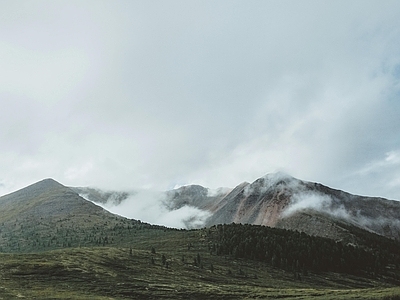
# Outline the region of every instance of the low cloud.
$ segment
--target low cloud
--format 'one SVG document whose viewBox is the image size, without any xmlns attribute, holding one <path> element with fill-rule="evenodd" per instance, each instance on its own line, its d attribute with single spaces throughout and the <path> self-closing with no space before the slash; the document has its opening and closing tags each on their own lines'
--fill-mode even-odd
<svg viewBox="0 0 400 300">
<path fill-rule="evenodd" d="M 225 194 L 225 195 L 232 191 L 232 188 L 224 187 L 219 187 L 221 188 L 211 189 L 207 189 L 207 197 L 214 197 L 219 196 Z"/>
<path fill-rule="evenodd" d="M 127 218 L 139 220 L 152 224 L 165 226 L 175 228 L 186 228 L 184 229 L 200 228 L 204 225 L 206 220 L 210 215 L 210 213 L 191 206 L 186 205 L 176 210 L 169 210 L 165 205 L 165 193 L 151 190 L 139 190 L 132 193 L 124 200 L 120 204 L 116 204 L 115 201 L 109 201 L 105 204 L 94 203 L 113 213 Z M 83 198 L 88 199 L 86 195 L 80 194 Z"/>
<path fill-rule="evenodd" d="M 244 190 L 245 197 L 256 192 L 262 194 L 266 192 L 270 189 L 275 187 L 280 182 L 284 182 L 287 188 L 293 190 L 298 190 L 302 188 L 299 181 L 291 176 L 283 172 L 277 172 L 275 173 L 270 173 L 258 179 L 251 184 L 246 186 Z"/>
<path fill-rule="evenodd" d="M 165 211 L 161 214 L 159 222 L 169 227 L 190 229 L 203 227 L 207 218 L 211 216 L 211 213 L 207 211 L 201 210 L 192 206 L 187 205 L 175 210 Z"/>
<path fill-rule="evenodd" d="M 290 206 L 283 212 L 283 216 L 286 217 L 290 216 L 299 211 L 310 209 L 329 214 L 336 217 L 344 219 L 351 219 L 350 214 L 348 213 L 343 205 L 336 207 L 332 205 L 333 201 L 332 196 L 324 195 L 317 193 L 303 192 L 305 193 L 299 192 L 301 193 L 294 194 L 292 198 L 292 202 Z"/>
</svg>

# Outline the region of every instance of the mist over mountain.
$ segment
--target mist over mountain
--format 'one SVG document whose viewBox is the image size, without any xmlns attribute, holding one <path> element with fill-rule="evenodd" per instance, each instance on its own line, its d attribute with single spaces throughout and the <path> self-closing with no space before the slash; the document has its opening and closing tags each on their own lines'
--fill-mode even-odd
<svg viewBox="0 0 400 300">
<path fill-rule="evenodd" d="M 210 215 L 201 193 L 197 193 L 195 188 L 190 187 L 186 192 L 181 193 L 181 189 L 168 192 L 162 192 L 151 190 L 115 191 L 104 191 L 98 188 L 72 187 L 71 189 L 78 193 L 81 197 L 94 203 L 115 214 L 128 218 L 142 220 L 148 223 L 176 228 L 199 228 L 204 226 L 206 220 Z M 198 187 L 201 189 L 208 190 L 204 188 Z M 214 196 L 209 199 L 214 199 Z"/>
<path fill-rule="evenodd" d="M 391 238 L 400 239 L 400 202 L 383 198 L 359 196 L 325 186 L 319 183 L 314 183 L 300 180 L 283 173 L 275 173 L 266 175 L 250 183 L 244 182 L 233 188 L 222 188 L 213 190 L 197 185 L 189 185 L 165 192 L 144 191 L 124 192 L 103 192 L 97 189 L 89 188 L 82 188 L 78 189 L 81 195 L 115 213 L 131 218 L 141 219 L 147 222 L 180 228 L 198 228 L 220 224 L 238 223 L 260 225 L 303 231 L 309 234 L 352 242 L 357 242 L 348 227 L 358 228 Z"/>
<path fill-rule="evenodd" d="M 347 231 L 343 226 L 352 225 L 392 238 L 400 239 L 400 202 L 376 197 L 366 197 L 354 195 L 327 187 L 321 184 L 303 181 L 281 173 L 265 175 L 252 183 L 241 183 L 219 202 L 218 208 L 206 222 L 207 226 L 223 223 L 244 223 L 300 230 L 311 234 L 340 239 L 339 231 Z"/>
<path fill-rule="evenodd" d="M 233 222 L 263 225 L 303 231 L 310 234 L 332 238 L 338 240 L 350 238 L 347 226 L 351 225 L 364 229 L 392 238 L 400 239 L 400 202 L 378 198 L 357 196 L 338 190 L 332 189 L 321 184 L 302 181 L 280 173 L 265 176 L 250 184 L 242 184 L 235 189 L 235 193 L 227 196 L 228 199 L 214 215 L 207 220 L 207 225 L 224 222 L 226 223 Z"/>
<path fill-rule="evenodd" d="M 90 201 L 100 204 L 115 205 L 119 205 L 130 196 L 135 194 L 135 191 L 128 192 L 124 191 L 125 192 L 113 191 L 103 191 L 99 189 L 87 187 L 71 187 L 71 189 L 77 193 L 82 197 Z"/>
<path fill-rule="evenodd" d="M 184 228 L 188 229 L 207 227 L 214 225 L 236 223 L 259 225 L 302 231 L 308 234 L 356 243 L 357 238 L 353 231 L 358 229 L 400 240 L 400 202 L 376 197 L 357 196 L 343 191 L 330 188 L 319 183 L 303 181 L 282 173 L 274 173 L 262 177 L 251 183 L 244 182 L 233 188 L 222 188 L 213 190 L 197 185 L 191 185 L 164 192 L 148 190 L 116 191 L 103 191 L 97 188 L 79 187 L 67 187 L 51 179 L 46 179 L 13 193 L 0 197 L 1 221 L 7 230 L 12 230 L 13 224 L 20 223 L 22 227 L 29 226 L 29 222 L 47 218 L 51 224 L 84 218 L 90 215 L 94 218 L 88 224 L 95 224 L 94 220 L 101 219 L 106 215 L 111 218 L 116 215 L 125 218 L 143 221 L 147 223 L 175 228 Z"/>
</svg>

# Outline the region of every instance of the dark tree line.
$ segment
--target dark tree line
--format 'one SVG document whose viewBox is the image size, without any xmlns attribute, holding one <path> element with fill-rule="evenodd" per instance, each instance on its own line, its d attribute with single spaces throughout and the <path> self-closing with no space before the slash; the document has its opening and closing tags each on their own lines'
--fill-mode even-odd
<svg viewBox="0 0 400 300">
<path fill-rule="evenodd" d="M 63 248 L 75 247 L 110 246 L 127 245 L 137 238 L 149 237 L 149 238 L 167 231 L 175 231 L 176 229 L 167 228 L 163 226 L 153 225 L 136 220 L 130 220 L 117 217 L 110 217 L 106 218 L 100 222 L 89 215 L 81 218 L 77 218 L 73 215 L 60 218 L 48 219 L 41 218 L 39 219 L 28 218 L 11 220 L 0 224 L 0 252 L 31 252 L 44 251 Z"/>
<path fill-rule="evenodd" d="M 211 227 L 208 231 L 210 251 L 218 255 L 228 255 L 238 258 L 243 258 L 264 261 L 275 267 L 296 272 L 305 272 L 309 271 L 320 272 L 330 271 L 351 274 L 369 274 L 374 275 L 391 272 L 396 275 L 400 269 L 400 243 L 384 239 L 376 239 L 368 246 L 360 247 L 353 245 L 347 245 L 330 239 L 312 236 L 299 232 L 262 226 L 235 224 L 219 225 Z"/>
</svg>

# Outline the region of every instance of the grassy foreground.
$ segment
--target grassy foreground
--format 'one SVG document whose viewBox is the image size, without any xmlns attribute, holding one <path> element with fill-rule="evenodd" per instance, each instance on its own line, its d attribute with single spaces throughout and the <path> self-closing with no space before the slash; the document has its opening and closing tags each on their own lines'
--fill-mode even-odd
<svg viewBox="0 0 400 300">
<path fill-rule="evenodd" d="M 400 299 L 400 287 L 387 283 L 383 280 L 357 277 L 333 273 L 309 273 L 300 277 L 286 271 L 274 268 L 261 262 L 214 255 L 209 252 L 204 242 L 201 231 L 181 232 L 177 231 L 150 241 L 139 241 L 130 247 L 89 247 L 60 249 L 37 253 L 11 254 L 0 254 L 0 299 L 217 299 L 396 299 Z"/>
</svg>

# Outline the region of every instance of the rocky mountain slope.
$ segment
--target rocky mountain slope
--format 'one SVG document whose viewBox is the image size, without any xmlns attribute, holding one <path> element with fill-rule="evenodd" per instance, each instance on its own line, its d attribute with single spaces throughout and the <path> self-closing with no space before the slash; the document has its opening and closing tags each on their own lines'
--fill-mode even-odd
<svg viewBox="0 0 400 300">
<path fill-rule="evenodd" d="M 268 226 L 302 231 L 314 235 L 352 242 L 356 240 L 350 228 L 357 228 L 391 238 L 400 239 L 400 202 L 376 197 L 368 197 L 355 195 L 328 187 L 318 183 L 303 181 L 281 173 L 274 173 L 260 178 L 251 183 L 244 182 L 232 189 L 222 188 L 212 192 L 207 188 L 197 185 L 184 186 L 167 192 L 159 205 L 170 211 L 175 211 L 187 206 L 196 208 L 206 212 L 210 215 L 204 223 L 190 224 L 190 219 L 184 223 L 190 228 L 221 224 L 238 223 Z M 74 189 L 92 201 L 102 204 L 106 203 L 116 205 L 128 199 L 130 194 L 126 192 L 102 192 L 96 189 L 82 188 Z"/>
<path fill-rule="evenodd" d="M 374 197 L 366 197 L 354 195 L 327 187 L 322 184 L 302 181 L 284 174 L 269 174 L 251 183 L 242 183 L 225 195 L 212 199 L 198 196 L 203 194 L 195 193 L 196 201 L 185 200 L 184 202 L 209 211 L 213 214 L 208 218 L 205 225 L 209 226 L 218 224 L 241 223 L 269 226 L 302 231 L 314 235 L 332 238 L 336 240 L 346 239 L 350 241 L 353 240 L 349 228 L 353 226 L 391 238 L 400 239 L 400 202 Z M 193 191 L 201 190 L 201 187 L 186 187 L 186 193 L 183 198 L 190 199 L 188 191 Z M 174 203 L 181 201 L 177 192 L 173 199 Z"/>
<path fill-rule="evenodd" d="M 218 209 L 218 203 L 232 190 L 228 188 L 220 188 L 216 190 L 212 191 L 199 185 L 191 185 L 187 186 L 183 186 L 179 188 L 165 192 L 165 198 L 163 202 L 166 207 L 170 210 L 174 210 L 179 209 L 184 206 L 192 206 L 201 209 L 213 212 Z"/>
</svg>

